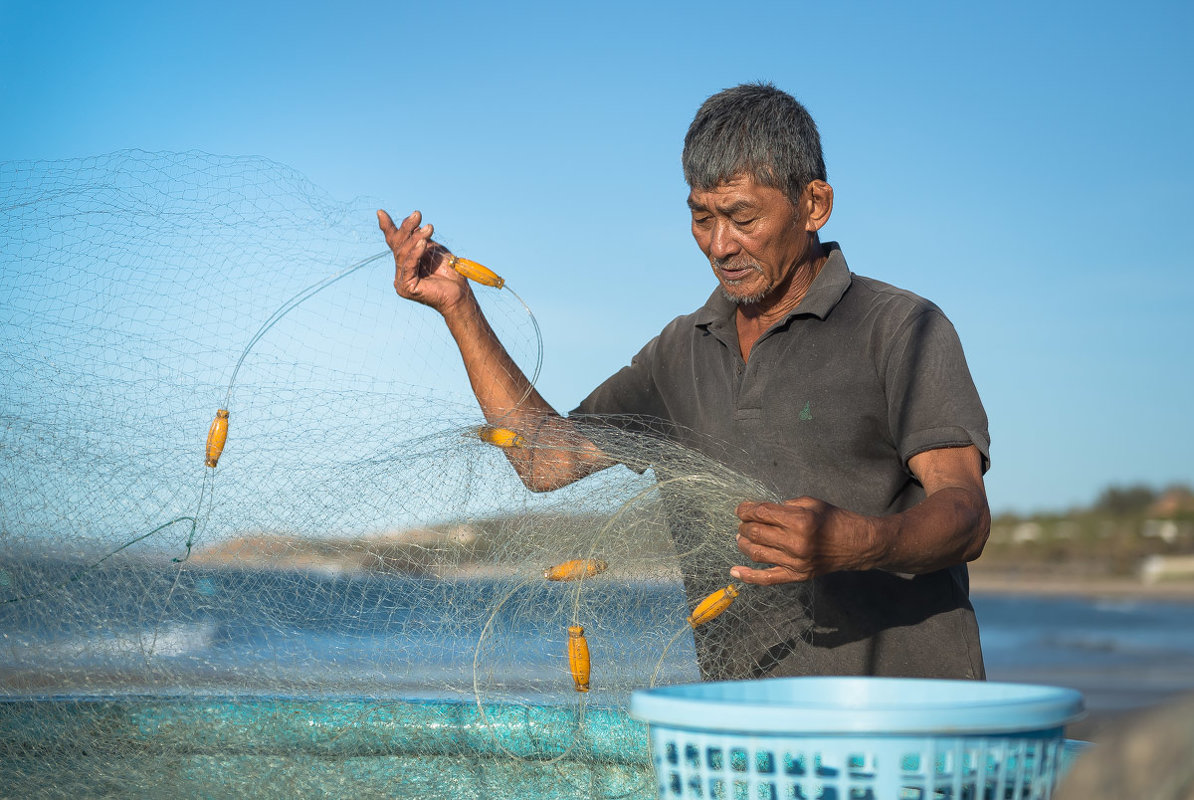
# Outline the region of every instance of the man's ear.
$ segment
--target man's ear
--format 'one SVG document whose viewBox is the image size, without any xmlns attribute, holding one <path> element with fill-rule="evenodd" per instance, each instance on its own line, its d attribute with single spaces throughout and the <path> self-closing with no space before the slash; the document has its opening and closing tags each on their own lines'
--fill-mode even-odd
<svg viewBox="0 0 1194 800">
<path fill-rule="evenodd" d="M 808 184 L 805 190 L 805 200 L 807 212 L 806 230 L 811 233 L 819 231 L 828 221 L 831 215 L 833 206 L 833 189 L 827 182 L 820 180 L 814 180 Z"/>
</svg>

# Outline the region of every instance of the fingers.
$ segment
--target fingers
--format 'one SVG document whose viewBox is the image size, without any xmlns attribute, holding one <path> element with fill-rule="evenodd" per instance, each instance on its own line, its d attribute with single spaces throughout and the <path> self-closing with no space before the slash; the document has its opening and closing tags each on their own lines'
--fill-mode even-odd
<svg viewBox="0 0 1194 800">
<path fill-rule="evenodd" d="M 775 547 L 779 546 L 790 547 L 793 541 L 811 535 L 816 527 L 815 516 L 805 509 L 791 509 L 773 504 L 755 504 L 762 507 L 743 509 L 740 505 L 738 515 L 742 521 L 738 528 L 739 542 L 746 541 L 756 545 Z"/>
<path fill-rule="evenodd" d="M 825 506 L 823 502 L 810 497 L 800 497 L 794 499 L 786 500 L 782 503 L 743 501 L 737 507 L 735 513 L 742 521 L 755 521 L 770 524 L 781 524 L 793 511 L 802 512 L 814 512 Z"/>
<path fill-rule="evenodd" d="M 377 213 L 379 227 L 382 231 L 395 259 L 395 272 L 394 285 L 397 292 L 403 297 L 414 297 L 419 280 L 419 265 L 427 251 L 433 232 L 433 226 L 429 224 L 420 226 L 422 214 L 416 210 L 405 218 L 396 227 L 388 212 L 379 209 Z"/>
<path fill-rule="evenodd" d="M 766 526 L 773 526 L 782 525 L 790 515 L 785 507 L 773 503 L 759 502 L 742 502 L 737 508 L 735 513 L 742 522 L 741 528 L 752 524 Z"/>
<path fill-rule="evenodd" d="M 802 546 L 793 549 L 791 541 L 785 542 L 779 536 L 769 544 L 739 534 L 736 538 L 736 545 L 741 552 L 757 563 L 776 564 L 792 564 L 794 559 L 805 559 L 813 555 Z"/>
<path fill-rule="evenodd" d="M 809 580 L 812 574 L 801 574 L 787 567 L 775 566 L 765 569 L 757 569 L 741 566 L 736 566 L 731 569 L 730 573 L 732 577 L 745 583 L 766 586 Z"/>
<path fill-rule="evenodd" d="M 754 568 L 740 565 L 731 568 L 730 575 L 748 582 L 766 585 L 807 580 L 817 574 L 817 560 L 814 553 L 808 550 L 805 541 L 777 536 L 775 545 L 764 545 L 741 534 L 737 536 L 736 543 L 740 551 L 753 562 L 772 566 L 765 568 Z"/>
<path fill-rule="evenodd" d="M 402 227 L 408 236 L 412 229 L 418 226 L 421 219 L 421 212 L 415 210 L 403 220 Z M 379 222 L 379 226 L 383 231 L 387 231 L 391 229 L 397 229 L 387 211 L 379 208 L 377 215 Z"/>
<path fill-rule="evenodd" d="M 421 222 L 421 212 L 415 210 L 405 218 L 399 227 L 400 231 L 409 236 L 412 232 L 418 228 Z"/>
<path fill-rule="evenodd" d="M 765 569 L 736 566 L 731 571 L 731 575 L 749 583 L 768 585 L 806 580 L 815 574 L 814 554 L 811 549 L 816 527 L 816 501 L 808 497 L 780 504 L 764 502 L 743 502 L 736 508 L 736 514 L 741 520 L 736 541 L 739 550 L 755 563 L 775 565 Z"/>
<path fill-rule="evenodd" d="M 428 240 L 432 234 L 433 228 L 430 224 L 420 227 L 421 219 L 421 213 L 416 210 L 406 217 L 397 227 L 388 213 L 383 210 L 378 210 L 377 214 L 379 225 L 385 236 L 387 243 L 397 256 L 401 248 L 413 239 Z"/>
</svg>

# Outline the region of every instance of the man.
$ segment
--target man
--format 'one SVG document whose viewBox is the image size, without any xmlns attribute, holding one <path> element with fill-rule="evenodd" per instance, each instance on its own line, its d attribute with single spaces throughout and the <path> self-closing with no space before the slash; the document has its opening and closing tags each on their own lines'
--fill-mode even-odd
<svg viewBox="0 0 1194 800">
<path fill-rule="evenodd" d="M 694 236 L 720 284 L 702 308 L 669 324 L 630 364 L 595 390 L 573 413 L 605 419 L 660 420 L 680 443 L 712 456 L 771 487 L 783 503 L 743 502 L 738 507 L 737 547 L 755 566 L 738 565 L 729 572 L 739 583 L 767 586 L 734 625 L 696 638 L 704 677 L 731 678 L 788 674 L 856 674 L 983 678 L 984 670 L 964 564 L 980 554 L 991 524 L 982 477 L 990 461 L 986 419 L 954 330 L 938 308 L 915 295 L 850 272 L 839 246 L 818 239 L 834 207 L 816 127 L 803 105 L 768 84 L 738 86 L 710 97 L 697 113 L 685 139 L 683 159 Z M 610 465 L 611 459 L 569 418 L 561 417 L 535 392 L 498 342 L 467 287 L 416 211 L 397 227 L 383 211 L 378 221 L 395 256 L 397 292 L 439 310 L 459 346 L 474 390 L 487 417 L 525 425 L 537 446 L 511 458 L 525 484 L 536 491 L 555 488 Z"/>
</svg>

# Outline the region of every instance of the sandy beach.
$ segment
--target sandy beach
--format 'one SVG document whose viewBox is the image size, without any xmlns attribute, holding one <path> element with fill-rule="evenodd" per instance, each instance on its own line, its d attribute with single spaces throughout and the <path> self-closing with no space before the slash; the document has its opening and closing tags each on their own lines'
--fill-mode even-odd
<svg viewBox="0 0 1194 800">
<path fill-rule="evenodd" d="M 1050 573 L 1039 569 L 1011 570 L 970 565 L 970 586 L 972 592 L 1094 598 L 1103 597 L 1147 599 L 1194 603 L 1194 581 L 1165 581 L 1148 584 L 1133 576 L 1087 576 Z"/>
</svg>

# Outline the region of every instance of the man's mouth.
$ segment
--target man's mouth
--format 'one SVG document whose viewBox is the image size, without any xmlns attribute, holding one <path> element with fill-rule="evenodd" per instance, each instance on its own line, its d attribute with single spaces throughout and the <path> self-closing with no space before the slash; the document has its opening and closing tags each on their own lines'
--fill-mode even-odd
<svg viewBox="0 0 1194 800">
<path fill-rule="evenodd" d="M 742 281 L 753 273 L 762 274 L 762 268 L 755 262 L 741 262 L 737 263 L 729 262 L 719 259 L 710 259 L 712 265 L 721 279 L 728 284 L 734 284 Z"/>
</svg>

